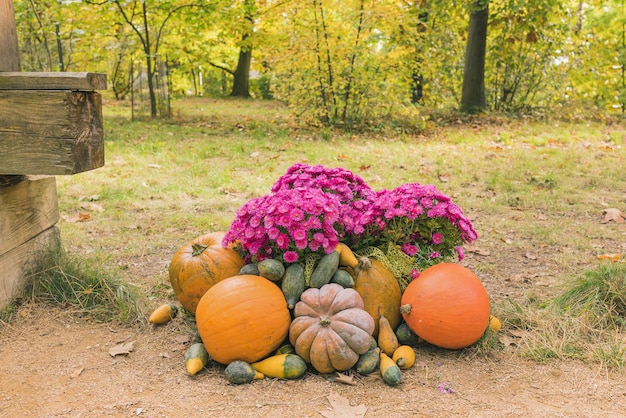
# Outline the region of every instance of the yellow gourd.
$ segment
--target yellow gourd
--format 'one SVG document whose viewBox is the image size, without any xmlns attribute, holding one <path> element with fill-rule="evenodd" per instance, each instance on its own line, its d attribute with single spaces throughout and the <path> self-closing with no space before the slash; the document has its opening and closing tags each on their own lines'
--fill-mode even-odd
<svg viewBox="0 0 626 418">
<path fill-rule="evenodd" d="M 494 316 L 490 316 L 489 325 L 489 329 L 492 331 L 496 332 L 500 331 L 502 326 L 501 322 L 498 318 Z"/>
<path fill-rule="evenodd" d="M 149 323 L 157 325 L 164 324 L 168 322 L 177 316 L 178 310 L 176 306 L 167 303 L 161 305 L 153 311 L 148 320 Z"/>
<path fill-rule="evenodd" d="M 383 353 L 390 357 L 391 357 L 396 350 L 400 345 L 397 336 L 394 331 L 386 317 L 384 315 L 380 315 L 379 322 L 378 345 Z"/>
<path fill-rule="evenodd" d="M 400 369 L 396 363 L 388 356 L 382 352 L 380 354 L 380 369 L 381 375 L 384 381 L 391 386 L 395 386 L 401 383 L 402 379 L 402 373 Z"/>
<path fill-rule="evenodd" d="M 409 369 L 414 365 L 415 361 L 415 352 L 412 347 L 406 345 L 402 345 L 397 348 L 393 354 L 392 359 L 398 366 L 401 369 Z"/>
<path fill-rule="evenodd" d="M 185 365 L 188 373 L 193 376 L 199 372 L 205 367 L 209 360 L 209 356 L 203 344 L 201 343 L 196 343 L 191 345 L 188 349 L 186 353 Z"/>
<path fill-rule="evenodd" d="M 256 371 L 261 373 L 268 377 L 271 377 L 283 379 L 296 379 L 303 375 L 307 368 L 305 361 L 299 356 L 295 354 L 277 354 L 279 355 L 274 355 L 258 362 L 252 363 L 252 366 Z"/>
<path fill-rule="evenodd" d="M 352 251 L 347 245 L 343 243 L 339 243 L 334 250 L 340 254 L 339 262 L 339 266 L 347 267 L 356 268 L 358 264 L 358 260 Z"/>
</svg>

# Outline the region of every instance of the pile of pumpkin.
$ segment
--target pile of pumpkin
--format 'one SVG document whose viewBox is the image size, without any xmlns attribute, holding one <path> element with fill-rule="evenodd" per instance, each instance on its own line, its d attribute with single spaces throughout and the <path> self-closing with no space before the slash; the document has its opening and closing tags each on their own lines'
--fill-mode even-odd
<svg viewBox="0 0 626 418">
<path fill-rule="evenodd" d="M 466 348 L 479 340 L 487 329 L 491 320 L 489 298 L 480 280 L 468 269 L 458 264 L 440 263 L 425 270 L 402 291 L 397 280 L 385 266 L 375 259 L 357 258 L 347 245 L 340 243 L 333 252 L 325 255 L 318 261 L 310 277 L 306 280 L 303 267 L 297 263 L 285 265 L 273 258 L 246 265 L 238 252 L 231 248 L 222 246 L 223 232 L 214 232 L 200 236 L 183 246 L 172 258 L 169 271 L 171 284 L 179 301 L 185 309 L 195 316 L 200 342 L 191 345 L 187 351 L 186 366 L 188 373 L 193 375 L 202 370 L 210 359 L 226 366 L 225 375 L 229 382 L 239 384 L 265 377 L 292 379 L 302 376 L 310 367 L 321 374 L 354 370 L 363 376 L 379 370 L 386 384 L 397 385 L 402 381 L 402 369 L 410 368 L 415 362 L 414 346 L 420 339 L 436 346 L 448 349 Z M 165 323 L 175 316 L 177 308 L 166 304 L 153 312 L 148 321 L 155 324 Z"/>
</svg>

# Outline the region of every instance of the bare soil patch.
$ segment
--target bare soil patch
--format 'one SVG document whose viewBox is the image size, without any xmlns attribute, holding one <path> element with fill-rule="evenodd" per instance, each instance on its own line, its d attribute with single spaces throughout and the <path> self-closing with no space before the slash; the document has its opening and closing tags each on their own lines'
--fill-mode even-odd
<svg viewBox="0 0 626 418">
<path fill-rule="evenodd" d="M 187 375 L 184 366 L 185 351 L 194 332 L 190 321 L 181 315 L 165 326 L 133 329 L 79 319 L 70 312 L 35 304 L 20 306 L 16 321 L 0 328 L 0 417 L 125 417 L 134 416 L 157 417 L 278 417 L 318 417 L 335 412 L 327 397 L 336 394 L 346 399 L 352 407 L 365 406 L 365 417 L 449 417 L 453 416 L 510 417 L 548 416 L 555 417 L 621 417 L 626 409 L 626 390 L 623 371 L 608 371 L 599 365 L 556 361 L 541 365 L 517 355 L 515 344 L 486 356 L 470 351 L 448 351 L 426 346 L 417 346 L 417 365 L 403 374 L 403 383 L 397 387 L 388 387 L 377 373 L 365 377 L 354 376 L 355 385 L 338 384 L 332 375 L 320 375 L 312 372 L 295 381 L 267 379 L 240 386 L 230 385 L 223 376 L 223 366 L 214 363 L 194 377 Z M 505 275 L 510 280 L 502 280 L 484 272 L 485 284 L 491 294 L 501 299 L 507 292 L 520 294 L 532 287 L 550 286 L 554 266 L 532 259 L 538 264 L 522 268 L 519 264 L 508 273 L 499 270 L 496 275 Z M 133 342 L 133 351 L 126 355 L 110 356 L 109 349 L 122 342 Z M 129 274 L 142 266 L 131 264 Z M 529 260 L 520 256 L 518 262 L 528 264 Z M 442 383 L 452 390 L 448 392 L 440 389 Z M 344 410 L 338 416 L 350 417 Z M 510 264 L 517 259 L 509 255 Z"/>
</svg>

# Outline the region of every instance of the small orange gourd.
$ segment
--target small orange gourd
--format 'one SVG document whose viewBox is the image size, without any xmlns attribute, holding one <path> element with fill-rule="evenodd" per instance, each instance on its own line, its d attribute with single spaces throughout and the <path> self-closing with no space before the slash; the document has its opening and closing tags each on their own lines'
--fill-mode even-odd
<svg viewBox="0 0 626 418">
<path fill-rule="evenodd" d="M 375 322 L 375 329 L 372 335 L 376 338 L 378 336 L 380 315 L 384 315 L 387 319 L 392 329 L 394 329 L 401 323 L 400 304 L 402 294 L 400 286 L 393 274 L 382 263 L 377 260 L 364 257 L 359 260 L 358 265 L 355 270 L 355 284 L 354 289 L 361 295 L 364 304 L 364 308 L 373 318 Z"/>
<path fill-rule="evenodd" d="M 169 279 L 175 294 L 183 307 L 193 314 L 196 310 L 199 301 L 206 291 L 216 283 L 224 279 L 238 274 L 239 270 L 244 266 L 244 262 L 238 252 L 230 247 L 223 247 L 222 242 L 225 232 L 212 232 L 195 238 L 187 243 L 178 250 L 172 258 L 169 268 Z"/>
<path fill-rule="evenodd" d="M 488 326 L 490 314 L 490 304 L 489 297 L 483 285 L 477 276 L 468 269 L 458 264 L 446 263 L 440 263 L 424 270 L 418 278 L 409 283 L 403 294 L 401 312 L 409 328 L 424 340 L 436 346 L 449 349 L 460 349 L 470 346 L 481 338 Z"/>
<path fill-rule="evenodd" d="M 222 364 L 228 364 L 236 360 L 242 360 L 251 363 L 257 362 L 273 353 L 287 337 L 291 318 L 285 298 L 277 285 L 263 277 L 251 275 L 239 275 L 222 280 L 209 289 L 200 300 L 196 312 L 196 320 L 198 331 L 211 358 Z"/>
</svg>

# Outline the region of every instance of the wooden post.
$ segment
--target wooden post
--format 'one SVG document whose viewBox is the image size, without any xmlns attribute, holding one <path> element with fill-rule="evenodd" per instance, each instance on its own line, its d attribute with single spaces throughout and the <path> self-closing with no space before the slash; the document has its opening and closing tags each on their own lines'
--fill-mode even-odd
<svg viewBox="0 0 626 418">
<path fill-rule="evenodd" d="M 104 165 L 103 121 L 100 95 L 93 90 L 106 88 L 106 75 L 90 73 L 29 73 L 21 72 L 13 5 L 11 0 L 0 0 L 0 309 L 3 309 L 19 296 L 26 279 L 25 275 L 38 261 L 38 255 L 60 245 L 60 233 L 57 224 L 59 217 L 55 174 L 74 174 Z"/>
<path fill-rule="evenodd" d="M 20 61 L 14 13 L 12 0 L 0 0 L 0 71 L 20 71 Z"/>
</svg>

